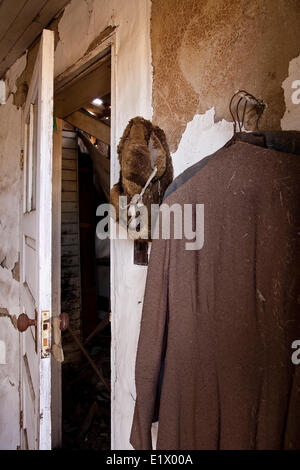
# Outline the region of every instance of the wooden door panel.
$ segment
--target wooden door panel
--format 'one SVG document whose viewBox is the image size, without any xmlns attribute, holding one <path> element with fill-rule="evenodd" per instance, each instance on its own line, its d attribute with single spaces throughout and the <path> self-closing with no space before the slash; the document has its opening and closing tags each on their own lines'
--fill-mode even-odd
<svg viewBox="0 0 300 470">
<path fill-rule="evenodd" d="M 23 312 L 32 320 L 36 319 L 36 326 L 31 326 L 21 334 L 21 358 L 20 362 L 21 384 L 21 408 L 23 419 L 21 437 L 21 448 L 26 449 L 51 449 L 51 403 L 50 399 L 51 383 L 51 362 L 49 336 L 47 345 L 49 354 L 44 357 L 42 348 L 44 335 L 42 321 L 42 311 L 50 312 L 45 317 L 51 316 L 51 238 L 52 158 L 53 104 L 54 36 L 52 31 L 44 30 L 24 109 L 24 158 L 23 181 L 23 212 L 21 216 L 21 263 L 20 304 Z"/>
</svg>

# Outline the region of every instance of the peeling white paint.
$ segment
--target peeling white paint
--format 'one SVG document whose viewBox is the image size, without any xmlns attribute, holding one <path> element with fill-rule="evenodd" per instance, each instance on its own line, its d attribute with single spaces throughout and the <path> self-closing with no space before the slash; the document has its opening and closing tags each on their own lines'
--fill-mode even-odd
<svg viewBox="0 0 300 470">
<path fill-rule="evenodd" d="M 0 183 L 0 261 L 5 260 L 0 268 L 0 307 L 8 309 L 9 314 L 19 316 L 19 283 L 13 278 L 12 271 L 19 257 L 19 230 L 18 226 L 19 220 L 20 194 L 20 169 L 19 158 L 21 147 L 21 119 L 22 111 L 13 105 L 13 93 L 16 89 L 16 80 L 23 71 L 26 64 L 26 53 L 11 68 L 6 75 L 7 92 L 9 96 L 5 105 L 0 105 L 0 172 L 1 176 Z M 19 333 L 13 326 L 10 319 L 1 317 L 0 322 L 0 341 L 5 342 L 6 363 L 1 365 L 0 372 L 0 449 L 16 449 L 19 444 L 19 397 L 18 386 L 11 386 L 19 383 Z"/>
<path fill-rule="evenodd" d="M 18 224 L 19 210 L 20 188 L 20 168 L 19 164 L 21 129 L 21 111 L 16 108 L 13 104 L 13 95 L 10 95 L 6 105 L 0 106 L 0 139 L 1 143 L 0 154 L 0 171 L 1 175 L 0 186 L 0 237 L 1 241 L 0 252 L 0 257 L 1 261 L 6 257 L 5 266 L 9 269 L 13 269 L 15 263 L 18 259 L 19 245 L 19 237 Z"/>
<path fill-rule="evenodd" d="M 5 365 L 6 363 L 6 345 L 4 340 L 0 340 L 0 365 Z"/>
<path fill-rule="evenodd" d="M 0 450 L 15 450 L 19 444 L 19 399 L 18 386 L 14 386 L 19 383 L 19 348 L 18 333 L 12 326 L 10 319 L 6 318 L 0 318 L 0 341 L 4 342 L 6 347 L 6 355 L 5 362 L 0 367 Z"/>
<path fill-rule="evenodd" d="M 55 77 L 66 70 L 82 57 L 94 39 L 109 26 L 116 26 L 115 38 L 112 56 L 113 63 L 112 104 L 114 128 L 112 132 L 112 185 L 116 182 L 119 176 L 116 148 L 128 120 L 139 114 L 147 119 L 152 119 L 152 78 L 150 28 L 151 0 L 72 0 L 67 6 L 58 24 L 59 40 L 55 53 Z M 112 449 L 130 449 L 129 438 L 135 398 L 134 369 L 146 275 L 146 268 L 133 265 L 133 241 L 114 241 L 111 252 L 112 268 Z M 18 225 L 21 184 L 19 164 L 19 157 L 21 149 L 21 111 L 14 106 L 12 93 L 16 92 L 16 79 L 24 70 L 28 56 L 24 54 L 8 71 L 6 78 L 8 100 L 6 104 L 0 106 L 0 238 L 0 262 L 5 259 L 4 267 L 0 267 L 0 306 L 7 308 L 11 314 L 19 315 L 18 290 L 18 283 L 13 279 L 11 270 L 18 259 L 19 245 Z M 19 442 L 19 406 L 18 387 L 12 387 L 7 379 L 8 375 L 12 383 L 18 383 L 19 335 L 7 318 L 0 318 L 0 339 L 5 340 L 7 365 L 1 366 L 0 377 L 0 448 L 16 448 Z"/>
<path fill-rule="evenodd" d="M 119 169 L 116 154 L 116 146 L 129 119 L 139 114 L 148 119 L 152 119 L 152 77 L 150 35 L 151 0 L 72 0 L 67 6 L 58 26 L 60 39 L 55 52 L 55 76 L 59 75 L 81 58 L 95 38 L 108 26 L 117 26 L 113 56 L 113 97 L 115 109 L 112 149 L 112 184 L 118 179 Z M 115 239 L 112 243 L 111 258 L 112 270 L 112 449 L 131 449 L 129 439 L 135 396 L 134 369 L 147 268 L 133 265 L 133 241 Z M 18 221 L 21 184 L 20 183 L 19 156 L 21 148 L 21 112 L 13 104 L 13 96 L 10 95 L 6 104 L 0 106 L 0 240 L 0 262 L 5 258 L 5 267 L 0 267 L 0 306 L 8 309 L 11 314 L 19 314 L 18 295 L 18 283 L 12 277 L 11 270 L 18 258 L 19 246 Z M 6 342 L 6 365 L 1 366 L 0 375 L 0 448 L 17 448 L 19 436 L 19 403 L 17 387 L 12 387 L 11 383 L 18 384 L 18 361 L 19 351 L 18 334 L 8 318 L 0 318 L 0 339 Z M 233 124 L 225 120 L 214 122 L 215 112 L 212 108 L 202 115 L 198 114 L 188 123 L 177 150 L 173 155 L 175 177 L 187 168 L 222 147 L 233 135 Z M 291 83 L 300 78 L 300 57 L 290 62 L 289 76 L 283 84 L 287 108 L 286 114 L 282 120 L 282 128 L 300 129 L 300 104 L 297 109 L 291 101 Z M 16 91 L 16 79 L 24 70 L 28 56 L 24 54 L 9 70 L 7 76 L 7 95 Z M 154 425 L 154 435 L 158 429 Z"/>
<path fill-rule="evenodd" d="M 292 86 L 295 82 L 300 80 L 300 54 L 299 56 L 291 60 L 289 64 L 289 74 L 287 78 L 283 81 L 282 87 L 284 91 L 285 102 L 286 106 L 286 110 L 284 115 L 281 121 L 281 126 L 282 130 L 295 130 L 300 131 L 300 104 L 295 102 L 295 98 L 293 101 L 293 96 L 297 90 Z"/>
<path fill-rule="evenodd" d="M 196 163 L 206 156 L 207 156 L 215 152 L 225 144 L 233 135 L 233 124 L 223 119 L 222 121 L 216 122 L 214 121 L 215 111 L 213 107 L 204 114 L 196 114 L 193 119 L 193 120 L 188 123 L 182 137 L 177 150 L 172 156 L 175 177 L 192 165 Z"/>
<path fill-rule="evenodd" d="M 0 105 L 5 104 L 6 102 L 6 84 L 4 80 L 0 80 Z"/>
<path fill-rule="evenodd" d="M 152 119 L 152 77 L 150 35 L 151 0 L 72 0 L 67 6 L 58 26 L 60 39 L 55 52 L 55 75 L 62 73 L 82 57 L 94 39 L 108 26 L 117 26 L 113 56 L 113 95 L 115 110 L 112 149 L 112 184 L 118 179 L 119 169 L 116 154 L 116 146 L 129 119 L 139 114 L 148 119 Z M 134 369 L 147 268 L 133 265 L 133 241 L 115 239 L 112 243 L 111 258 L 112 270 L 112 449 L 131 449 L 129 438 L 135 399 Z M 20 186 L 19 158 L 21 131 L 21 112 L 13 104 L 13 96 L 10 95 L 6 105 L 0 106 L 0 240 L 0 263 L 5 256 L 5 268 L 0 267 L 0 306 L 5 307 L 13 314 L 18 314 L 18 284 L 12 277 L 11 270 L 18 258 L 18 226 Z M 233 136 L 233 124 L 225 120 L 215 122 L 215 111 L 212 107 L 203 114 L 196 114 L 186 127 L 177 150 L 172 156 L 175 177 L 187 168 L 222 147 Z M 6 365 L 2 365 L 0 371 L 0 447 L 15 448 L 18 442 L 18 400 L 17 387 L 12 387 L 11 382 L 18 384 L 18 335 L 8 319 L 0 318 L 0 340 L 6 340 Z M 290 62 L 289 75 L 283 83 L 286 106 L 286 112 L 281 123 L 283 129 L 300 129 L 300 106 L 292 103 L 292 83 L 300 78 L 300 56 Z M 12 66 L 7 75 L 8 94 L 16 91 L 15 82 L 26 66 L 27 58 L 26 53 Z M 157 431 L 157 424 L 153 430 L 154 436 Z"/>
<path fill-rule="evenodd" d="M 26 67 L 27 63 L 27 52 L 21 56 L 11 67 L 7 72 L 6 74 L 7 94 L 7 98 L 11 93 L 15 93 L 17 90 L 16 81 L 17 79 L 22 73 Z"/>
<path fill-rule="evenodd" d="M 140 115 L 147 119 L 152 119 L 152 77 L 150 31 L 150 22 L 151 4 L 150 0 L 72 0 L 66 8 L 58 26 L 60 40 L 57 45 L 55 53 L 55 76 L 59 75 L 81 58 L 91 44 L 107 26 L 116 26 L 114 49 L 112 54 L 114 63 L 112 68 L 113 76 L 112 84 L 113 90 L 112 110 L 115 102 L 114 130 L 112 128 L 112 185 L 119 179 L 119 166 L 117 158 L 116 147 L 128 121 L 133 117 Z M 112 349 L 112 449 L 131 449 L 129 439 L 134 406 L 135 392 L 134 369 L 146 275 L 146 268 L 133 265 L 133 242 L 128 240 L 112 241 L 111 254 L 111 262 Z"/>
</svg>

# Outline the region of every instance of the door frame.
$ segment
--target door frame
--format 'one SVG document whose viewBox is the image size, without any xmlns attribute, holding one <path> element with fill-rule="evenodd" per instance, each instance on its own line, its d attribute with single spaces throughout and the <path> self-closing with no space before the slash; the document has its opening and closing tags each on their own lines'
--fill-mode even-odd
<svg viewBox="0 0 300 470">
<path fill-rule="evenodd" d="M 117 155 L 116 128 L 116 47 L 118 36 L 118 27 L 114 27 L 105 39 L 93 49 L 84 55 L 71 66 L 54 78 L 54 95 L 63 89 L 64 86 L 68 84 L 81 74 L 86 71 L 104 56 L 110 52 L 111 58 L 111 150 L 110 188 L 114 182 L 115 176 L 119 171 Z M 53 303 L 53 317 L 61 315 L 61 269 L 60 265 L 61 247 L 60 232 L 61 234 L 61 170 L 53 173 L 53 201 L 55 201 L 52 218 L 53 228 L 53 234 L 55 234 L 55 242 L 58 247 L 54 253 L 56 262 L 52 264 L 52 292 L 56 292 L 56 302 Z M 52 357 L 52 365 L 51 369 L 52 379 L 51 402 L 52 440 L 52 448 L 59 448 L 62 444 L 62 391 L 61 364 L 58 364 Z M 62 157 L 62 143 L 58 144 L 61 138 L 61 127 L 59 122 L 58 133 L 54 131 L 53 154 L 53 168 L 61 167 Z M 113 274 L 113 270 L 111 270 L 111 278 L 110 287 L 112 293 Z M 112 265 L 112 244 L 110 241 L 111 255 L 110 262 Z M 111 355 L 111 368 L 113 368 L 113 358 Z"/>
</svg>

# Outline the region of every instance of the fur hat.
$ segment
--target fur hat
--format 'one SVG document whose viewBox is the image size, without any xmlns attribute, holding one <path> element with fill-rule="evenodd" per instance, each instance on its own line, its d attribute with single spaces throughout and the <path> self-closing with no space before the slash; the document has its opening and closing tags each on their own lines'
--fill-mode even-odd
<svg viewBox="0 0 300 470">
<path fill-rule="evenodd" d="M 121 138 L 118 147 L 118 156 L 120 164 L 120 177 L 118 182 L 113 187 L 110 194 L 111 202 L 115 206 L 117 221 L 127 226 L 129 220 L 119 221 L 119 196 L 127 196 L 128 205 L 134 196 L 139 194 L 144 190 L 142 197 L 142 203 L 148 208 L 148 240 L 151 240 L 151 204 L 161 204 L 165 191 L 173 179 L 173 168 L 170 154 L 164 131 L 150 122 L 141 117 L 135 117 L 129 121 Z M 151 174 L 153 177 L 145 190 L 144 188 Z"/>
</svg>

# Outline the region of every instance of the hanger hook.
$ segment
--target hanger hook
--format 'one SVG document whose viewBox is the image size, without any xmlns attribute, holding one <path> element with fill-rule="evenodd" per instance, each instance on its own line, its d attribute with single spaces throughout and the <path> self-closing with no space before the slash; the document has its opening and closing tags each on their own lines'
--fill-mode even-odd
<svg viewBox="0 0 300 470">
<path fill-rule="evenodd" d="M 241 132 L 244 126 L 245 117 L 246 113 L 247 105 L 252 104 L 256 112 L 257 116 L 255 127 L 256 132 L 259 130 L 258 125 L 260 119 L 267 105 L 262 99 L 258 99 L 253 95 L 245 90 L 238 90 L 231 98 L 229 105 L 229 110 L 233 120 L 234 128 L 234 134 L 236 134 L 237 128 L 237 124 L 239 128 L 239 132 Z M 242 117 L 240 120 L 239 109 L 240 105 L 244 99 L 244 107 Z M 239 97 L 238 101 L 235 107 L 235 110 L 233 109 L 234 101 L 238 97 Z"/>
</svg>

